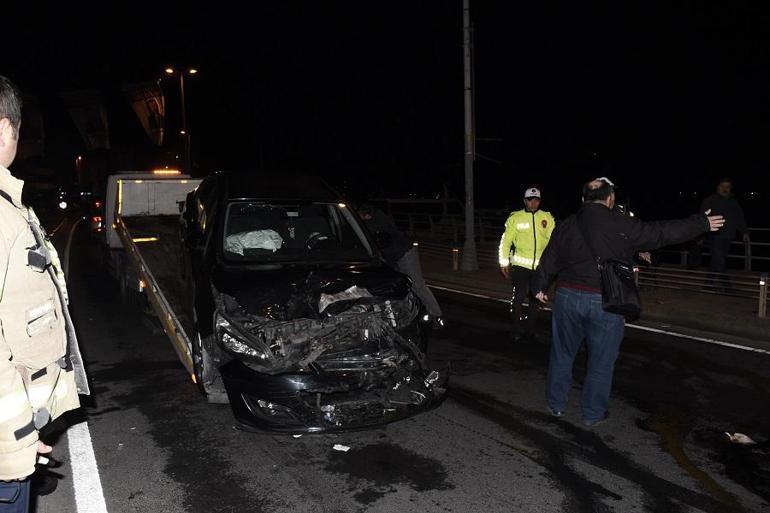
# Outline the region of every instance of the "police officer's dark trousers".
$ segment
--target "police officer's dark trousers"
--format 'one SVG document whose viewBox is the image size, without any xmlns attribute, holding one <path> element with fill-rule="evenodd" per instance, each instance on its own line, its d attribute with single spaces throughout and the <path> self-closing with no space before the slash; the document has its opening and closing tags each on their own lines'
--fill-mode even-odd
<svg viewBox="0 0 770 513">
<path fill-rule="evenodd" d="M 517 337 L 533 335 L 539 308 L 538 301 L 530 295 L 529 281 L 533 271 L 523 267 L 514 265 L 510 267 L 510 274 L 512 282 L 512 289 L 511 306 L 510 310 L 512 323 L 512 336 Z M 523 303 L 527 299 L 528 306 L 525 310 Z"/>
</svg>

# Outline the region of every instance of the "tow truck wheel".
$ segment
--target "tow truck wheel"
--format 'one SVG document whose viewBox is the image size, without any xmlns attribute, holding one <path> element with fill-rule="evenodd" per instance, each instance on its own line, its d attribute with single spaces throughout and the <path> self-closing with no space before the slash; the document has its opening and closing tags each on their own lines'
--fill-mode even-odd
<svg viewBox="0 0 770 513">
<path fill-rule="evenodd" d="M 211 347 L 214 342 L 212 335 L 202 338 L 196 327 L 193 343 L 192 357 L 196 383 L 199 389 L 206 397 L 209 403 L 224 404 L 229 403 L 221 375 L 215 366 L 207 347 Z"/>
</svg>

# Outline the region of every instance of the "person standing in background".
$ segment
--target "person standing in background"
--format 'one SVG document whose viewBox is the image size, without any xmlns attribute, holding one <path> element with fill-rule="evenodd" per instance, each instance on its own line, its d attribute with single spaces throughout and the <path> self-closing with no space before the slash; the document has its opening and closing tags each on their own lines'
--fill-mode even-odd
<svg viewBox="0 0 770 513">
<path fill-rule="evenodd" d="M 739 231 L 744 243 L 749 243 L 750 239 L 746 224 L 744 213 L 742 208 L 732 193 L 732 178 L 722 178 L 716 188 L 716 192 L 703 200 L 700 207 L 701 212 L 709 211 L 714 215 L 720 215 L 724 217 L 725 223 L 722 229 L 707 236 L 706 241 L 710 254 L 710 258 L 708 270 L 713 273 L 708 282 L 713 284 L 712 280 L 716 280 L 718 290 L 722 291 L 730 288 L 730 282 L 726 275 L 728 268 L 728 257 L 732 243 Z"/>
<path fill-rule="evenodd" d="M 555 226 L 555 219 L 549 212 L 540 210 L 541 194 L 539 189 L 533 187 L 525 190 L 523 197 L 524 208 L 511 213 L 505 223 L 505 228 L 500 241 L 498 255 L 501 274 L 512 283 L 511 305 L 510 309 L 512 325 L 511 336 L 515 342 L 533 338 L 539 305 L 529 294 L 529 281 L 549 241 Z M 526 313 L 523 312 L 523 301 L 528 298 L 528 307 Z"/>
</svg>

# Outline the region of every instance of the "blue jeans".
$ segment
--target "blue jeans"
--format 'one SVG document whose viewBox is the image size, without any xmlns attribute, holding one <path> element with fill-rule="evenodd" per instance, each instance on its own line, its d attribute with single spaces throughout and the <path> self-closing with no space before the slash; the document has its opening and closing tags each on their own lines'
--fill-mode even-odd
<svg viewBox="0 0 770 513">
<path fill-rule="evenodd" d="M 602 307 L 602 294 L 559 286 L 556 291 L 553 303 L 552 328 L 552 341 L 547 382 L 547 401 L 552 410 L 561 411 L 565 409 L 572 384 L 572 373 L 574 361 L 583 341 L 586 341 L 588 362 L 582 397 L 582 413 L 584 421 L 590 422 L 602 419 L 606 414 L 612 382 L 614 366 L 624 334 L 625 319 L 621 315 L 605 312 Z"/>
<path fill-rule="evenodd" d="M 29 478 L 22 481 L 12 481 L 10 482 L 0 481 L 0 513 L 28 513 L 29 508 L 30 482 Z"/>
</svg>

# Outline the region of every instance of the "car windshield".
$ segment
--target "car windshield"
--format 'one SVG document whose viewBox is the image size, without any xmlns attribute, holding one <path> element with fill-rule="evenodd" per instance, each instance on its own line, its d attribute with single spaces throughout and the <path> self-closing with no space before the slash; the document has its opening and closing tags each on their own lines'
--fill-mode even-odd
<svg viewBox="0 0 770 513">
<path fill-rule="evenodd" d="M 254 263 L 301 262 L 359 262 L 373 259 L 373 253 L 360 225 L 345 204 L 323 203 L 282 204 L 253 201 L 236 201 L 228 204 L 222 242 L 224 258 L 229 261 Z"/>
</svg>

